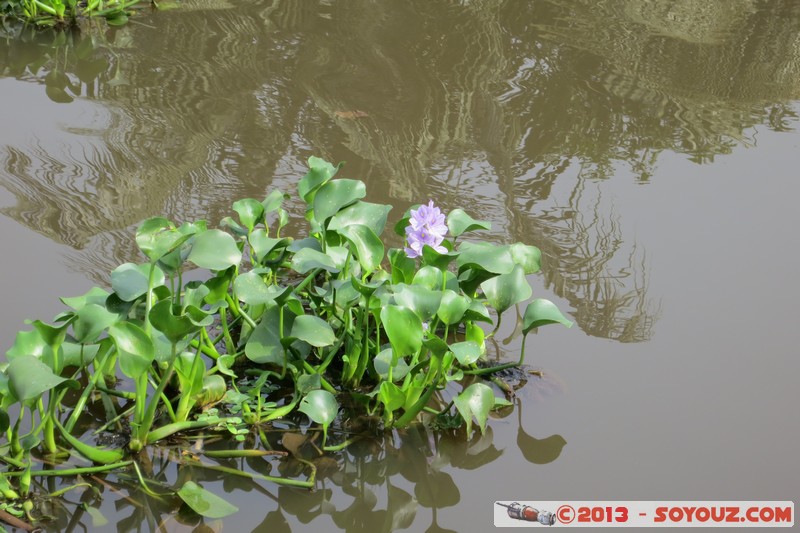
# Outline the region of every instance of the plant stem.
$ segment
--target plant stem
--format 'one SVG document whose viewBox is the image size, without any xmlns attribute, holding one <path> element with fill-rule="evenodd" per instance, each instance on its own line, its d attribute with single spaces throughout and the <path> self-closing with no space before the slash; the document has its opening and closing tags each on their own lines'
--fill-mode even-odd
<svg viewBox="0 0 800 533">
<path fill-rule="evenodd" d="M 128 466 L 134 462 L 130 460 L 115 463 L 90 467 L 55 470 L 45 470 L 31 471 L 31 477 L 46 476 L 59 476 L 66 477 L 107 471 Z M 10 477 L 15 476 L 21 476 L 24 472 L 21 471 L 17 472 L 8 472 L 3 474 Z"/>
</svg>

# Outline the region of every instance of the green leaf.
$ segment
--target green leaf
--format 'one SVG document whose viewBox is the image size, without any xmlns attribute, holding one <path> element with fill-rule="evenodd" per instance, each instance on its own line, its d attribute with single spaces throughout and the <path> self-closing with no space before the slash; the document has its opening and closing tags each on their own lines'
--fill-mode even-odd
<svg viewBox="0 0 800 533">
<path fill-rule="evenodd" d="M 362 283 L 357 276 L 350 279 L 352 286 L 361 294 L 366 297 L 371 297 L 374 292 L 381 287 L 385 285 L 389 281 L 386 279 L 376 280 L 366 283 Z"/>
<path fill-rule="evenodd" d="M 541 260 L 541 253 L 540 249 L 534 246 L 527 245 L 520 243 L 516 243 L 509 246 L 509 250 L 511 254 L 512 258 L 515 263 L 523 268 L 526 275 L 538 272 L 540 270 Z"/>
<path fill-rule="evenodd" d="M 338 404 L 333 394 L 324 390 L 312 390 L 300 401 L 299 411 L 304 413 L 314 422 L 322 425 L 326 427 L 334 420 L 338 412 Z"/>
<path fill-rule="evenodd" d="M 286 194 L 279 190 L 275 189 L 269 193 L 262 203 L 263 209 L 265 215 L 270 213 L 280 208 L 284 200 L 291 198 L 288 194 Z"/>
<path fill-rule="evenodd" d="M 197 235 L 188 259 L 199 267 L 211 270 L 224 270 L 234 265 L 238 265 L 241 260 L 241 253 L 234 239 L 231 235 L 220 230 L 212 229 Z"/>
<path fill-rule="evenodd" d="M 100 344 L 91 344 L 85 345 L 68 342 L 66 342 L 61 345 L 62 351 L 62 367 L 66 368 L 72 366 L 79 367 L 83 367 L 89 364 L 94 359 L 100 348 Z"/>
<path fill-rule="evenodd" d="M 335 266 L 332 258 L 324 253 L 308 248 L 303 248 L 293 255 L 291 263 L 292 269 L 299 273 L 304 274 L 315 269 L 320 268 L 332 273 L 340 272 Z"/>
<path fill-rule="evenodd" d="M 381 311 L 380 315 L 382 323 L 392 346 L 395 357 L 402 357 L 415 354 L 421 348 L 423 335 L 422 322 L 418 316 L 410 308 L 392 305 L 387 305 Z"/>
<path fill-rule="evenodd" d="M 436 315 L 447 325 L 452 325 L 460 322 L 466 311 L 470 305 L 470 299 L 465 296 L 459 294 L 452 290 L 447 289 L 443 291 L 440 305 Z"/>
<path fill-rule="evenodd" d="M 105 306 L 105 302 L 109 295 L 107 291 L 98 287 L 94 287 L 81 296 L 67 298 L 65 297 L 59 298 L 63 303 L 75 310 L 81 309 L 83 307 L 87 304 L 96 304 L 101 306 Z"/>
<path fill-rule="evenodd" d="M 376 371 L 382 379 L 387 380 L 389 375 L 389 368 L 392 368 L 392 380 L 397 381 L 403 379 L 410 369 L 405 360 L 401 357 L 397 358 L 397 361 L 393 363 L 393 353 L 390 347 L 378 353 L 373 360 L 373 365 Z"/>
<path fill-rule="evenodd" d="M 490 387 L 482 383 L 474 383 L 468 387 L 460 394 L 453 399 L 454 404 L 466 423 L 467 436 L 471 434 L 471 428 L 473 416 L 478 423 L 481 431 L 484 432 L 489 412 L 493 407 L 495 402 L 493 393 Z"/>
<path fill-rule="evenodd" d="M 106 328 L 108 328 L 118 320 L 118 315 L 108 312 L 105 307 L 95 304 L 87 304 L 76 311 L 77 318 L 72 324 L 74 336 L 77 341 L 84 344 L 94 342 Z"/>
<path fill-rule="evenodd" d="M 445 253 L 440 253 L 427 244 L 423 246 L 422 252 L 423 264 L 434 266 L 440 269 L 445 270 L 451 262 L 459 256 L 461 252 L 455 252 L 449 251 Z M 446 240 L 443 245 L 449 244 Z"/>
<path fill-rule="evenodd" d="M 192 397 L 198 394 L 202 390 L 205 368 L 202 358 L 198 354 L 191 352 L 182 352 L 176 357 L 174 367 L 179 378 L 181 395 L 184 395 Z"/>
<path fill-rule="evenodd" d="M 31 331 L 20 331 L 17 333 L 14 345 L 5 353 L 9 361 L 24 356 L 33 356 L 37 358 L 42 358 L 43 354 L 49 349 L 47 342 L 43 339 L 40 333 L 35 329 Z"/>
<path fill-rule="evenodd" d="M 328 182 L 321 186 L 315 195 L 313 203 L 314 219 L 322 225 L 326 220 L 339 212 L 343 208 L 353 203 L 366 195 L 366 188 L 363 182 L 359 180 L 343 179 L 336 179 Z"/>
<path fill-rule="evenodd" d="M 450 348 L 453 353 L 461 365 L 469 365 L 477 361 L 481 354 L 480 346 L 476 342 L 470 341 L 464 341 L 451 344 Z"/>
<path fill-rule="evenodd" d="M 283 364 L 285 357 L 284 347 L 281 341 L 282 336 L 280 332 L 279 306 L 275 305 L 269 307 L 264 313 L 261 320 L 250 336 L 245 346 L 245 355 L 252 361 L 259 364 L 271 363 L 279 365 Z M 289 309 L 284 308 L 284 332 L 289 331 L 293 324 L 295 316 Z"/>
<path fill-rule="evenodd" d="M 176 343 L 186 337 L 200 329 L 200 325 L 210 325 L 214 318 L 193 306 L 187 307 L 187 312 L 183 313 L 179 306 L 173 305 L 170 299 L 160 301 L 153 306 L 149 315 L 149 320 L 153 327 L 163 333 L 171 343 Z M 189 308 L 199 315 L 195 317 L 190 316 L 188 312 Z"/>
<path fill-rule="evenodd" d="M 330 163 L 320 158 L 311 155 L 308 160 L 309 171 L 298 183 L 298 193 L 309 205 L 313 200 L 313 193 L 321 186 L 332 178 L 336 174 L 343 164 L 341 163 L 335 167 Z"/>
<path fill-rule="evenodd" d="M 384 253 L 384 246 L 381 240 L 369 227 L 358 224 L 345 227 L 339 230 L 339 233 L 349 241 L 355 248 L 355 254 L 364 272 L 368 274 L 373 272 L 379 266 L 383 259 Z"/>
<path fill-rule="evenodd" d="M 466 325 L 465 340 L 475 342 L 479 346 L 481 353 L 485 353 L 485 333 L 483 329 L 479 326 L 469 321 Z"/>
<path fill-rule="evenodd" d="M 192 510 L 201 515 L 210 518 L 222 518 L 238 511 L 238 508 L 223 499 L 204 489 L 192 481 L 186 481 L 177 494 Z"/>
<path fill-rule="evenodd" d="M 402 249 L 389 249 L 388 256 L 391 268 L 392 283 L 412 283 L 417 269 L 417 265 L 415 260 L 408 257 Z"/>
<path fill-rule="evenodd" d="M 293 290 L 291 286 L 287 287 L 275 285 L 267 285 L 258 273 L 254 271 L 250 271 L 239 276 L 234 281 L 234 291 L 238 299 L 250 305 L 256 305 L 274 302 L 278 299 L 285 300 L 285 297 Z"/>
<path fill-rule="evenodd" d="M 112 288 L 118 297 L 122 300 L 128 302 L 133 301 L 146 293 L 148 289 L 148 281 L 151 265 L 147 264 L 138 265 L 131 263 L 126 263 L 121 265 L 111 272 L 111 282 Z M 164 285 L 165 281 L 165 277 L 163 271 L 156 265 L 153 280 L 153 288 Z"/>
<path fill-rule="evenodd" d="M 339 211 L 331 220 L 327 229 L 336 231 L 351 225 L 363 225 L 369 227 L 376 235 L 380 236 L 384 230 L 388 214 L 393 206 L 382 204 L 378 204 L 361 201 L 358 201 L 353 204 Z"/>
<path fill-rule="evenodd" d="M 139 247 L 152 262 L 155 262 L 178 248 L 192 236 L 191 233 L 185 234 L 177 231 L 173 223 L 167 219 L 160 217 L 156 217 L 145 220 L 137 229 L 136 238 L 136 242 Z"/>
<path fill-rule="evenodd" d="M 485 243 L 475 243 L 463 242 L 459 248 L 460 254 L 457 258 L 458 271 L 461 273 L 468 269 L 477 269 L 496 274 L 506 274 L 511 272 L 515 265 L 513 258 L 507 246 L 501 246 Z"/>
<path fill-rule="evenodd" d="M 498 313 L 502 313 L 510 307 L 514 305 L 530 298 L 532 294 L 532 290 L 525 276 L 523 268 L 519 265 L 515 265 L 511 273 L 500 275 L 483 282 L 481 286 L 488 302 L 496 309 Z"/>
<path fill-rule="evenodd" d="M 404 392 L 395 384 L 389 381 L 383 381 L 380 385 L 378 397 L 381 403 L 383 403 L 386 410 L 392 412 L 404 406 L 406 398 Z"/>
<path fill-rule="evenodd" d="M 55 374 L 47 365 L 33 356 L 29 355 L 19 357 L 11 361 L 6 369 L 10 393 L 21 402 L 38 399 L 44 393 L 69 380 Z"/>
<path fill-rule="evenodd" d="M 487 230 L 491 230 L 491 223 L 487 221 L 479 220 L 474 219 L 461 209 L 452 209 L 447 216 L 447 224 L 451 234 L 456 238 L 466 232 L 480 229 Z"/>
<path fill-rule="evenodd" d="M 431 290 L 440 290 L 442 287 L 444 277 L 443 272 L 440 268 L 433 266 L 424 266 L 416 272 L 413 278 L 412 284 L 423 286 Z"/>
<path fill-rule="evenodd" d="M 321 388 L 321 378 L 320 374 L 314 373 L 310 374 L 303 374 L 297 378 L 297 391 L 301 394 L 306 394 L 313 390 L 317 390 Z"/>
<path fill-rule="evenodd" d="M 480 301 L 476 300 L 472 300 L 469 305 L 469 308 L 465 311 L 463 320 L 493 323 L 489 312 L 485 305 Z"/>
<path fill-rule="evenodd" d="M 433 291 L 421 285 L 411 285 L 399 284 L 395 286 L 394 298 L 397 304 L 409 308 L 424 322 L 429 320 L 436 315 L 440 305 L 442 297 L 442 292 L 438 291 Z"/>
<path fill-rule="evenodd" d="M 259 262 L 263 262 L 267 256 L 275 250 L 286 247 L 291 241 L 287 238 L 271 238 L 267 236 L 267 232 L 262 228 L 257 228 L 249 235 L 248 239 L 256 258 Z"/>
<path fill-rule="evenodd" d="M 548 300 L 544 299 L 535 299 L 526 308 L 523 318 L 523 334 L 527 335 L 532 329 L 540 327 L 544 325 L 559 323 L 569 328 L 573 323 L 564 317 L 555 304 Z"/>
<path fill-rule="evenodd" d="M 233 202 L 232 209 L 238 213 L 240 222 L 251 232 L 253 231 L 255 225 L 264 219 L 264 207 L 262 203 L 252 198 L 246 198 Z"/>
<path fill-rule="evenodd" d="M 322 347 L 332 345 L 335 341 L 336 337 L 330 325 L 324 320 L 316 316 L 310 315 L 303 315 L 297 317 L 294 321 L 291 331 L 290 336 L 302 340 L 315 347 Z"/>
<path fill-rule="evenodd" d="M 139 377 L 148 371 L 155 357 L 155 349 L 152 341 L 142 329 L 130 322 L 120 322 L 109 328 L 109 334 L 116 344 L 119 357 L 118 360 L 121 371 L 128 377 L 134 379 Z"/>
</svg>

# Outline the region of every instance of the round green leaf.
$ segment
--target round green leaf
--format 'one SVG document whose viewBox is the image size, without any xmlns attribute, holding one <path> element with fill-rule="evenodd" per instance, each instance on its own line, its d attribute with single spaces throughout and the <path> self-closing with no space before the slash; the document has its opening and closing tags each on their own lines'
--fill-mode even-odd
<svg viewBox="0 0 800 533">
<path fill-rule="evenodd" d="M 274 302 L 278 299 L 284 300 L 288 292 L 292 292 L 292 287 L 284 287 L 276 285 L 267 285 L 258 273 L 254 271 L 250 271 L 237 277 L 234 281 L 234 291 L 238 299 L 250 305 L 256 305 Z"/>
<path fill-rule="evenodd" d="M 366 297 L 371 297 L 374 292 L 389 281 L 386 279 L 374 280 L 370 282 L 366 283 L 362 283 L 360 279 L 357 276 L 350 279 L 352 286 L 361 294 Z"/>
<path fill-rule="evenodd" d="M 451 210 L 447 217 L 447 224 L 451 234 L 455 237 L 457 237 L 466 232 L 479 229 L 490 230 L 491 228 L 491 223 L 487 221 L 479 220 L 474 219 L 461 209 L 457 209 Z"/>
<path fill-rule="evenodd" d="M 109 327 L 117 321 L 119 317 L 115 314 L 107 311 L 104 305 L 102 306 L 95 304 L 87 304 L 76 311 L 77 318 L 72 324 L 75 339 L 80 343 L 93 343 L 105 329 Z"/>
<path fill-rule="evenodd" d="M 421 285 L 413 285 L 397 284 L 395 288 L 394 298 L 396 303 L 412 310 L 424 322 L 430 320 L 437 312 L 440 306 L 442 296 L 442 292 L 438 291 L 433 291 Z"/>
<path fill-rule="evenodd" d="M 450 349 L 453 353 L 458 361 L 463 365 L 469 365 L 477 361 L 481 354 L 481 348 L 476 342 L 470 341 L 465 341 L 456 343 L 450 345 Z"/>
<path fill-rule="evenodd" d="M 422 345 L 423 332 L 421 319 L 410 308 L 394 305 L 387 305 L 381 311 L 380 315 L 382 323 L 392 346 L 395 357 L 403 357 L 407 355 L 412 355 L 419 351 Z"/>
<path fill-rule="evenodd" d="M 339 211 L 331 220 L 328 226 L 328 230 L 337 230 L 352 225 L 363 225 L 369 227 L 377 236 L 381 235 L 384 230 L 388 213 L 393 208 L 390 205 L 378 204 L 361 201 L 358 201 L 353 204 Z"/>
<path fill-rule="evenodd" d="M 339 233 L 349 241 L 355 248 L 355 254 L 362 268 L 365 273 L 372 273 L 380 264 L 383 259 L 384 253 L 384 246 L 381 240 L 369 227 L 358 224 L 345 227 L 339 230 Z"/>
<path fill-rule="evenodd" d="M 315 195 L 313 204 L 314 214 L 314 219 L 321 224 L 347 206 L 362 198 L 366 195 L 366 188 L 364 183 L 359 180 L 343 179 L 336 179 L 328 182 L 321 186 Z"/>
<path fill-rule="evenodd" d="M 405 403 L 406 398 L 404 392 L 395 384 L 389 381 L 383 381 L 380 385 L 378 397 L 380 402 L 384 404 L 384 407 L 387 411 L 392 412 L 402 407 Z"/>
<path fill-rule="evenodd" d="M 330 325 L 324 320 L 316 316 L 310 315 L 297 316 L 294 322 L 291 331 L 290 336 L 304 341 L 313 346 L 318 347 L 328 346 L 333 344 L 335 340 L 335 335 Z"/>
<path fill-rule="evenodd" d="M 94 287 L 81 296 L 67 298 L 67 297 L 59 298 L 63 303 L 75 310 L 77 310 L 83 307 L 87 304 L 96 304 L 101 306 L 105 306 L 105 302 L 109 295 L 108 291 L 105 290 L 98 287 Z"/>
<path fill-rule="evenodd" d="M 417 285 L 421 285 L 431 290 L 440 290 L 443 282 L 443 273 L 441 269 L 434 266 L 427 265 L 419 269 L 413 278 L 412 284 Z"/>
<path fill-rule="evenodd" d="M 527 245 L 520 243 L 516 243 L 509 246 L 509 250 L 511 254 L 512 258 L 515 263 L 523 268 L 526 275 L 538 272 L 540 270 L 541 258 L 541 250 L 534 246 Z"/>
<path fill-rule="evenodd" d="M 478 422 L 482 434 L 484 432 L 489 412 L 493 407 L 495 402 L 494 395 L 490 387 L 482 383 L 474 383 L 468 387 L 460 394 L 453 399 L 454 404 L 464 420 L 466 424 L 467 434 L 471 434 L 472 417 Z"/>
<path fill-rule="evenodd" d="M 35 329 L 31 331 L 20 331 L 17 333 L 14 345 L 6 352 L 6 356 L 9 361 L 24 356 L 33 356 L 37 358 L 42 358 L 43 354 L 49 349 L 47 342 L 43 339 L 40 333 Z"/>
<path fill-rule="evenodd" d="M 193 263 L 202 268 L 213 270 L 223 270 L 235 265 L 238 265 L 241 260 L 241 253 L 234 239 L 231 235 L 220 230 L 212 229 L 197 235 L 188 258 Z"/>
<path fill-rule="evenodd" d="M 461 273 L 467 269 L 477 269 L 496 274 L 506 274 L 511 272 L 515 265 L 513 258 L 507 246 L 501 246 L 485 243 L 473 243 L 463 242 L 459 248 L 460 254 L 457 258 L 458 271 Z"/>
<path fill-rule="evenodd" d="M 452 290 L 447 289 L 443 291 L 440 305 L 436 315 L 447 325 L 452 325 L 460 322 L 466 311 L 470 305 L 470 299 L 465 296 L 459 294 Z"/>
<path fill-rule="evenodd" d="M 44 392 L 50 390 L 68 380 L 57 375 L 44 363 L 34 356 L 28 355 L 16 358 L 10 362 L 6 371 L 8 378 L 9 390 L 14 397 L 21 402 L 38 399 Z"/>
<path fill-rule="evenodd" d="M 514 304 L 527 300 L 532 294 L 532 290 L 525 276 L 523 268 L 519 265 L 515 265 L 511 273 L 497 276 L 483 282 L 481 286 L 488 302 L 496 309 L 498 313 L 502 313 Z"/>
<path fill-rule="evenodd" d="M 275 189 L 269 193 L 262 203 L 263 209 L 265 215 L 270 213 L 276 210 L 281 207 L 283 201 L 290 198 L 288 194 L 286 194 L 279 190 Z"/>
<path fill-rule="evenodd" d="M 373 360 L 373 366 L 382 379 L 387 380 L 389 375 L 389 368 L 392 368 L 392 380 L 397 381 L 403 379 L 410 369 L 410 368 L 403 358 L 398 358 L 396 363 L 393 363 L 393 353 L 391 348 L 388 348 L 378 353 Z"/>
<path fill-rule="evenodd" d="M 109 328 L 109 334 L 114 340 L 117 347 L 120 369 L 127 377 L 135 379 L 147 372 L 155 357 L 155 349 L 152 341 L 142 329 L 130 322 L 120 322 Z"/>
<path fill-rule="evenodd" d="M 264 260 L 267 256 L 275 250 L 281 249 L 289 244 L 290 240 L 286 238 L 281 239 L 268 237 L 266 230 L 262 228 L 258 228 L 251 233 L 248 238 L 252 249 L 256 256 L 256 259 L 260 262 Z"/>
<path fill-rule="evenodd" d="M 305 414 L 313 421 L 326 427 L 334 420 L 338 412 L 338 404 L 333 394 L 324 390 L 311 390 L 302 400 L 299 406 L 299 410 Z"/>
<path fill-rule="evenodd" d="M 255 225 L 263 219 L 264 215 L 264 207 L 261 202 L 251 198 L 246 198 L 234 202 L 232 206 L 233 210 L 236 211 L 239 216 L 240 221 L 251 233 L 253 230 Z"/>
<path fill-rule="evenodd" d="M 223 499 L 204 489 L 192 481 L 187 481 L 177 492 L 178 495 L 192 510 L 201 515 L 210 518 L 222 518 L 238 511 L 238 508 Z"/>
<path fill-rule="evenodd" d="M 136 242 L 139 247 L 152 262 L 158 259 L 166 252 L 161 249 L 163 245 L 159 246 L 159 240 L 163 243 L 169 242 L 173 236 L 171 234 L 175 227 L 173 223 L 167 219 L 162 217 L 154 217 L 143 221 L 137 229 L 135 238 Z"/>
<path fill-rule="evenodd" d="M 323 253 L 310 248 L 303 248 L 294 254 L 291 261 L 292 269 L 299 273 L 304 274 L 315 269 L 320 268 L 332 273 L 340 271 L 335 265 L 333 259 L 329 256 Z"/>
<path fill-rule="evenodd" d="M 112 288 L 118 297 L 125 302 L 129 302 L 135 300 L 146 293 L 148 289 L 148 279 L 151 267 L 150 264 L 137 265 L 132 263 L 126 263 L 121 265 L 111 272 L 111 282 Z M 163 271 L 156 265 L 152 284 L 154 288 L 165 284 L 165 277 Z"/>
<path fill-rule="evenodd" d="M 171 343 L 176 343 L 185 337 L 199 330 L 199 326 L 197 326 L 189 316 L 182 314 L 180 308 L 173 305 L 170 299 L 160 301 L 153 306 L 149 315 L 149 320 L 153 327 L 163 333 Z"/>
<path fill-rule="evenodd" d="M 281 365 L 286 357 L 281 339 L 279 309 L 276 304 L 267 309 L 258 325 L 250 336 L 245 346 L 245 355 L 253 362 L 261 364 L 269 363 Z M 285 307 L 284 312 L 284 331 L 289 330 L 292 326 L 295 315 Z"/>
<path fill-rule="evenodd" d="M 555 304 L 548 300 L 544 299 L 535 299 L 526 308 L 523 318 L 523 334 L 528 334 L 529 331 L 544 325 L 559 323 L 569 328 L 573 323 L 564 317 Z"/>
<path fill-rule="evenodd" d="M 298 182 L 298 192 L 301 198 L 309 203 L 313 201 L 312 193 L 318 189 L 323 184 L 330 180 L 338 171 L 342 164 L 341 162 L 338 166 L 334 166 L 330 163 L 318 157 L 312 156 L 308 159 L 309 172 Z"/>
<path fill-rule="evenodd" d="M 449 251 L 444 253 L 440 253 L 427 244 L 423 246 L 422 252 L 423 264 L 434 266 L 440 269 L 445 270 L 451 262 L 459 256 L 460 252 Z M 449 242 L 445 240 L 442 244 L 446 246 L 449 245 Z"/>
</svg>

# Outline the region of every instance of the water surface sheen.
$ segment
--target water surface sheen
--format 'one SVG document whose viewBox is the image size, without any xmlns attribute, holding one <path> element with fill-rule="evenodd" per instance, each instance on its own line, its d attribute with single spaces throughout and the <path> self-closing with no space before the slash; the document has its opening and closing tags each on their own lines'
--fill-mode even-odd
<svg viewBox="0 0 800 533">
<path fill-rule="evenodd" d="M 292 192 L 310 154 L 347 163 L 342 175 L 367 181 L 369 201 L 393 204 L 392 223 L 411 205 L 432 199 L 446 211 L 458 207 L 492 222 L 492 241 L 533 243 L 544 251 L 543 275 L 532 277 L 535 296 L 554 299 L 578 327 L 544 329 L 529 341 L 528 362 L 545 371 L 520 389 L 514 412 L 491 421 L 486 435 L 438 434 L 420 428 L 353 446 L 346 452 L 320 460 L 320 487 L 313 494 L 176 466 L 165 450 L 151 457 L 150 476 L 167 482 L 192 478 L 241 507 L 224 525 L 227 531 L 485 531 L 491 529 L 494 500 L 798 500 L 798 372 L 797 252 L 800 70 L 800 4 L 791 0 L 519 1 L 303 1 L 186 0 L 179 9 L 139 16 L 122 28 L 108 30 L 87 24 L 82 35 L 6 35 L 0 39 L 0 221 L 3 306 L 0 345 L 8 348 L 25 318 L 49 318 L 61 309 L 57 297 L 82 293 L 122 262 L 139 260 L 132 236 L 137 223 L 150 216 L 220 221 L 236 198 L 262 197 L 274 187 Z M 69 505 L 52 530 L 203 530 L 194 516 L 176 515 L 176 501 L 153 501 L 111 476 L 102 495 L 69 496 L 98 507 L 110 522 L 102 527 Z M 516 358 L 519 342 L 502 343 L 514 327 L 508 318 L 490 355 Z M 278 465 L 282 475 L 300 475 L 302 464 L 288 460 Z M 227 465 L 262 472 L 265 463 L 230 461 Z M 291 203 L 291 212 L 301 220 L 300 204 Z"/>
</svg>

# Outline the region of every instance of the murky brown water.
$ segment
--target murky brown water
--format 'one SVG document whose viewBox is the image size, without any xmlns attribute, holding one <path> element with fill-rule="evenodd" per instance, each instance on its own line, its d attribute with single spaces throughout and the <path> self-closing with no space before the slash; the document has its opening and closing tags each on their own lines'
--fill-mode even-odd
<svg viewBox="0 0 800 533">
<path fill-rule="evenodd" d="M 458 207 L 493 222 L 493 239 L 534 243 L 545 253 L 544 275 L 534 278 L 535 294 L 553 299 L 575 319 L 577 329 L 547 328 L 529 342 L 528 362 L 544 369 L 547 379 L 528 382 L 512 415 L 491 422 L 487 436 L 472 441 L 417 431 L 356 447 L 333 458 L 316 494 L 246 482 L 208 471 L 177 471 L 167 457 L 153 457 L 152 477 L 171 481 L 189 474 L 243 509 L 223 523 L 225 531 L 393 531 L 486 531 L 492 527 L 494 500 L 796 500 L 800 495 L 797 328 L 799 208 L 800 4 L 794 1 L 668 0 L 645 2 L 567 1 L 263 2 L 188 0 L 181 9 L 143 16 L 117 31 L 91 31 L 54 45 L 52 35 L 0 39 L 0 217 L 2 315 L 0 343 L 7 348 L 25 318 L 49 318 L 61 309 L 57 296 L 80 294 L 137 253 L 131 236 L 137 222 L 152 215 L 219 221 L 240 196 L 262 197 L 272 186 L 292 190 L 310 154 L 347 162 L 344 175 L 367 181 L 370 200 L 394 204 L 396 218 L 410 205 L 431 198 L 447 210 Z M 110 522 L 101 528 L 85 514 L 53 527 L 98 530 L 192 530 L 173 515 L 177 505 L 104 489 L 101 503 L 86 495 Z M 513 356 L 518 345 L 498 346 Z"/>
</svg>

